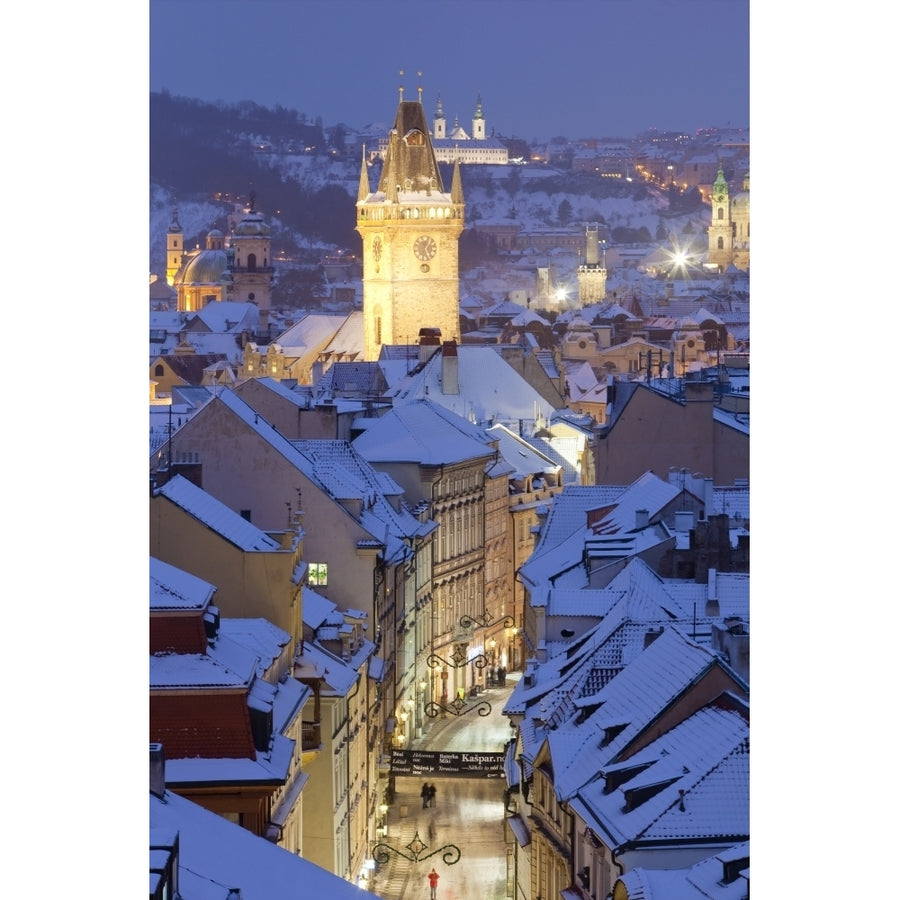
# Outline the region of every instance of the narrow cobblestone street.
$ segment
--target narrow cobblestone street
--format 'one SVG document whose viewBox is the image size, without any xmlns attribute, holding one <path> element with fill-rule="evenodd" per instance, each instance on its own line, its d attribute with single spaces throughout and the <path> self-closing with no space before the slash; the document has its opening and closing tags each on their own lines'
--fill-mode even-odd
<svg viewBox="0 0 900 900">
<path fill-rule="evenodd" d="M 409 846 L 417 836 L 425 847 L 419 851 L 419 862 L 414 862 L 390 851 L 388 862 L 376 868 L 372 891 L 386 900 L 426 900 L 431 896 L 427 876 L 433 866 L 440 876 L 436 897 L 440 900 L 502 900 L 507 897 L 508 871 L 504 819 L 504 778 L 430 778 L 437 791 L 434 807 L 423 808 L 420 794 L 423 778 L 396 775 L 395 794 L 387 815 L 388 832 L 383 843 L 412 857 Z M 428 722 L 423 736 L 411 741 L 409 749 L 424 750 L 502 752 L 513 732 L 501 711 L 519 676 L 515 671 L 508 674 L 505 687 L 490 687 L 470 701 L 473 706 L 481 700 L 491 705 L 490 715 L 480 716 L 475 709 L 461 716 L 446 715 Z M 444 861 L 457 858 L 448 845 L 459 847 L 459 859 L 455 863 Z"/>
</svg>

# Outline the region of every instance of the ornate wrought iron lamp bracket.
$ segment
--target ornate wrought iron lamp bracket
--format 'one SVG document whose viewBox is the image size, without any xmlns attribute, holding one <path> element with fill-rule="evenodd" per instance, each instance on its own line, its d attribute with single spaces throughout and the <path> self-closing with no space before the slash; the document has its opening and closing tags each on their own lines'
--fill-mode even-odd
<svg viewBox="0 0 900 900">
<path fill-rule="evenodd" d="M 495 623 L 494 618 L 489 611 L 485 610 L 482 614 L 475 616 L 464 615 L 460 618 L 459 623 L 460 627 L 475 630 L 487 627 Z M 514 619 L 507 615 L 502 618 L 497 625 L 497 627 L 509 628 L 514 626 Z"/>
<path fill-rule="evenodd" d="M 457 697 L 447 705 L 432 701 L 428 702 L 423 709 L 427 717 L 433 718 L 437 717 L 441 712 L 449 713 L 455 716 L 460 716 L 473 711 L 477 710 L 479 715 L 483 717 L 488 716 L 491 712 L 492 708 L 490 703 L 485 700 L 480 700 L 473 704 L 470 704 L 460 697 Z"/>
<path fill-rule="evenodd" d="M 372 857 L 380 866 L 387 863 L 392 853 L 414 863 L 423 861 L 439 854 L 446 865 L 452 865 L 457 863 L 461 857 L 461 852 L 458 846 L 451 844 L 447 844 L 428 853 L 423 852 L 430 846 L 422 841 L 417 830 L 415 836 L 405 849 L 409 850 L 409 855 L 402 850 L 384 843 L 377 843 L 372 849 Z"/>
</svg>

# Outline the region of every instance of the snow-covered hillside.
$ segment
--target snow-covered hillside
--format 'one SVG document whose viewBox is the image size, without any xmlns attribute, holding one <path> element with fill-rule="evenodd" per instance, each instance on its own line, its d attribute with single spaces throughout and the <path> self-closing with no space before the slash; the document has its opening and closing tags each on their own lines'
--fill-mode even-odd
<svg viewBox="0 0 900 900">
<path fill-rule="evenodd" d="M 603 221 L 613 228 L 620 226 L 637 229 L 644 227 L 651 235 L 655 235 L 661 214 L 666 211 L 666 199 L 651 194 L 646 200 L 611 197 L 596 198 L 583 193 L 551 192 L 550 186 L 559 175 L 558 171 L 542 166 L 463 166 L 461 171 L 467 212 L 467 224 L 509 224 L 514 221 L 526 229 L 558 226 L 558 212 L 562 201 L 567 201 L 571 208 L 570 225 Z M 285 175 L 313 191 L 328 185 L 344 187 L 350 197 L 355 197 L 359 176 L 359 161 L 304 154 L 288 155 L 272 154 L 267 161 L 271 166 L 281 168 Z M 171 222 L 175 198 L 157 185 L 150 184 L 150 272 L 164 273 L 166 232 Z M 227 208 L 221 204 L 178 201 L 178 216 L 187 243 L 220 222 Z M 702 209 L 690 215 L 665 221 L 667 229 L 680 232 L 690 220 L 694 233 L 704 233 L 708 224 L 708 210 Z M 260 209 L 276 235 L 281 227 L 271 210 Z M 517 190 L 509 191 L 510 177 L 514 169 L 519 182 Z M 310 246 L 307 236 L 293 235 L 300 246 Z M 547 182 L 549 190 L 540 190 L 541 181 Z"/>
</svg>

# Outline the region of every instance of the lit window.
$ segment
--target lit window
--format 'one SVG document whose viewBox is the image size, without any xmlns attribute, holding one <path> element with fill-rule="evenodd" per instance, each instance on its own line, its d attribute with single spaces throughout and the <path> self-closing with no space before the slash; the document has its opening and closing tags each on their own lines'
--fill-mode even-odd
<svg viewBox="0 0 900 900">
<path fill-rule="evenodd" d="M 312 586 L 327 586 L 328 566 L 324 563 L 310 563 L 309 568 L 308 583 Z"/>
</svg>

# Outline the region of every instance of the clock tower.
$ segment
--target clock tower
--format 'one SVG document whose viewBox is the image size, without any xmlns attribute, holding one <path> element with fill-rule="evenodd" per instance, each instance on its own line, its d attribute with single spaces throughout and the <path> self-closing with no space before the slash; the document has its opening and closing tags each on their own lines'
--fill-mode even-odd
<svg viewBox="0 0 900 900">
<path fill-rule="evenodd" d="M 721 272 L 732 262 L 733 254 L 734 228 L 732 222 L 728 188 L 721 163 L 718 168 L 717 176 L 712 186 L 711 200 L 712 216 L 711 223 L 708 229 L 708 246 L 707 261 L 718 265 Z"/>
<path fill-rule="evenodd" d="M 357 201 L 357 230 L 362 237 L 363 279 L 364 360 L 377 361 L 383 344 L 416 344 L 420 328 L 440 329 L 442 340 L 459 340 L 458 240 L 464 226 L 464 205 L 458 159 L 454 164 L 451 191 L 445 193 L 419 91 L 418 101 L 404 101 L 401 87 L 400 100 L 385 156 L 379 184 L 374 192 L 370 190 L 364 149 Z"/>
</svg>

